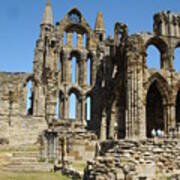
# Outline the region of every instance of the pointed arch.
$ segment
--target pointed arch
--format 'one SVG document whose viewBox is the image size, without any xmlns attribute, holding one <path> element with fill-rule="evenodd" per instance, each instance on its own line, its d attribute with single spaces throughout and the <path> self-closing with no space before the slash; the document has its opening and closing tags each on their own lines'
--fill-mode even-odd
<svg viewBox="0 0 180 180">
<path fill-rule="evenodd" d="M 157 68 L 155 69 L 160 68 L 158 69 L 163 68 L 169 64 L 167 61 L 166 55 L 168 48 L 168 47 L 165 41 L 160 38 L 156 37 L 151 37 L 146 41 L 145 46 L 146 50 L 150 50 L 148 51 L 147 52 L 146 64 L 149 65 L 151 66 L 149 67 Z"/>
<path fill-rule="evenodd" d="M 150 87 L 153 82 L 156 82 L 156 85 L 158 89 L 163 97 L 163 98 L 166 103 L 168 102 L 169 90 L 170 88 L 167 81 L 166 80 L 160 73 L 157 72 L 153 74 L 148 80 L 148 82 L 145 88 L 146 92 L 147 93 Z"/>
<path fill-rule="evenodd" d="M 161 94 L 157 85 L 157 81 L 154 81 L 150 86 L 148 90 L 147 96 L 146 99 L 146 129 L 147 137 L 150 138 L 152 137 L 152 135 L 151 133 L 153 129 L 157 131 L 159 129 L 165 131 L 164 113 L 163 98 L 163 97 Z"/>
<path fill-rule="evenodd" d="M 75 50 L 73 50 L 70 54 L 70 60 L 72 61 L 71 64 L 71 74 L 72 72 L 71 77 L 71 81 L 73 84 L 78 83 L 79 83 L 80 77 L 78 76 L 80 76 L 79 72 L 80 68 L 80 59 L 81 55 L 79 51 Z"/>
<path fill-rule="evenodd" d="M 160 129 L 164 131 L 166 134 L 168 131 L 168 111 L 167 107 L 169 100 L 169 86 L 167 82 L 163 76 L 157 72 L 156 71 L 148 80 L 148 82 L 146 88 L 145 87 L 146 93 L 146 133 L 147 137 L 151 137 L 151 133 L 152 129 L 156 129 L 154 130 Z"/>
</svg>

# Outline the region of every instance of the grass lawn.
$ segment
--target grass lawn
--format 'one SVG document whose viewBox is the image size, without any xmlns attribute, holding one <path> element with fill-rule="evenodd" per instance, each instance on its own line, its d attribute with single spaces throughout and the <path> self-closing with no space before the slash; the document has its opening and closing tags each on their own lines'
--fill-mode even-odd
<svg viewBox="0 0 180 180">
<path fill-rule="evenodd" d="M 67 177 L 62 175 L 59 173 L 20 173 L 4 172 L 0 171 L 0 180 L 69 180 L 71 179 Z"/>
</svg>

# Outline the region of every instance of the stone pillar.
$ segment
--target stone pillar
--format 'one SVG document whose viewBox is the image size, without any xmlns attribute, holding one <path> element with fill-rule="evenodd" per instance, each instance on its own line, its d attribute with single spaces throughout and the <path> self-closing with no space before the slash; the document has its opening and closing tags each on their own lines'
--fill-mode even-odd
<svg viewBox="0 0 180 180">
<path fill-rule="evenodd" d="M 107 125 L 106 121 L 107 117 L 106 116 L 105 111 L 103 111 L 102 116 L 101 124 L 100 131 L 100 139 L 101 141 L 105 141 L 107 138 Z"/>
<path fill-rule="evenodd" d="M 81 63 L 80 78 L 80 84 L 83 88 L 84 87 L 87 85 L 87 53 L 85 52 L 83 52 L 81 58 Z"/>
<path fill-rule="evenodd" d="M 82 125 L 86 126 L 87 124 L 86 119 L 87 121 L 86 116 L 86 96 L 82 96 L 81 99 L 81 121 Z"/>
<path fill-rule="evenodd" d="M 73 47 L 73 45 L 72 42 L 73 44 L 72 40 L 73 36 L 72 32 L 67 32 L 66 46 L 66 47 L 71 48 Z"/>
<path fill-rule="evenodd" d="M 38 116 L 44 116 L 45 114 L 45 95 L 43 87 L 43 75 L 44 69 L 43 71 L 44 55 L 44 42 L 40 40 L 38 42 L 37 40 L 37 45 L 36 49 L 35 49 L 33 66 L 34 78 L 36 82 L 36 87 L 34 83 L 33 89 L 34 94 L 33 115 Z"/>
<path fill-rule="evenodd" d="M 64 114 L 63 112 L 64 116 L 64 119 L 67 120 L 69 119 L 69 97 L 67 94 L 64 99 Z"/>
<path fill-rule="evenodd" d="M 83 48 L 83 35 L 81 34 L 77 34 L 77 48 L 81 48 L 79 49 Z"/>
<path fill-rule="evenodd" d="M 175 104 L 169 104 L 166 109 L 167 117 L 167 127 L 168 125 L 167 129 L 168 133 L 170 129 L 175 129 L 176 125 L 176 115 L 174 114 L 176 114 L 175 110 L 176 112 Z"/>
<path fill-rule="evenodd" d="M 143 83 L 143 60 L 145 55 L 145 51 L 144 51 L 142 39 L 138 36 L 134 37 L 132 37 L 129 42 L 131 45 L 127 51 L 126 57 L 127 67 L 126 79 L 127 83 L 126 88 L 126 118 L 126 138 L 129 139 L 144 139 L 146 135 L 145 132 L 145 123 L 144 115 L 144 110 Z M 132 49 L 132 45 L 133 47 L 133 52 Z M 133 53 L 136 51 L 136 54 Z"/>
<path fill-rule="evenodd" d="M 76 122 L 79 123 L 80 123 L 82 118 L 81 115 L 81 106 L 82 108 L 80 97 L 77 97 L 76 102 Z"/>
<path fill-rule="evenodd" d="M 62 121 L 62 118 L 64 121 L 64 100 L 65 102 L 64 98 L 65 100 L 64 96 L 60 96 L 60 100 L 59 109 L 59 117 Z"/>
<path fill-rule="evenodd" d="M 96 82 L 96 60 L 97 62 L 96 54 L 94 51 L 92 56 L 91 63 L 91 86 L 95 86 L 94 85 Z"/>
<path fill-rule="evenodd" d="M 76 79 L 75 80 L 76 84 L 80 85 L 80 63 L 81 63 L 79 59 L 77 59 L 76 62 Z"/>
<path fill-rule="evenodd" d="M 68 50 L 65 50 L 63 56 L 63 74 L 62 72 L 63 75 L 62 80 L 63 78 L 63 82 L 68 83 L 72 82 L 71 81 L 71 62 L 69 52 Z"/>
<path fill-rule="evenodd" d="M 114 130 L 115 126 L 115 119 L 114 114 L 115 116 L 115 112 L 113 109 L 111 112 L 111 118 L 110 123 L 109 127 L 110 125 L 109 130 L 109 138 L 114 139 L 115 137 L 114 138 L 115 132 Z"/>
<path fill-rule="evenodd" d="M 163 67 L 163 69 L 169 70 L 173 70 L 174 68 L 174 49 L 170 47 L 169 46 L 167 50 L 163 50 L 165 51 L 161 54 L 161 67 Z"/>
</svg>

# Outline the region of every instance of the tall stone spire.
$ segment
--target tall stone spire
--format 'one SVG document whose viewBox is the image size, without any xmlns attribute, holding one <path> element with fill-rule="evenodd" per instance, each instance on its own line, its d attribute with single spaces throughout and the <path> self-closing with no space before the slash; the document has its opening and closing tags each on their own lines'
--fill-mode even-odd
<svg viewBox="0 0 180 180">
<path fill-rule="evenodd" d="M 48 0 L 45 8 L 44 13 L 42 20 L 41 25 L 47 24 L 48 25 L 53 25 L 53 19 L 52 10 L 50 2 L 50 0 Z"/>
<path fill-rule="evenodd" d="M 101 40 L 101 42 L 105 40 L 105 35 L 106 37 L 105 32 L 104 20 L 102 12 L 98 12 L 97 16 L 96 21 L 94 32 L 95 32 L 96 36 L 99 40 L 100 42 Z"/>
<path fill-rule="evenodd" d="M 104 21 L 103 15 L 102 12 L 98 12 L 96 20 L 95 29 L 95 31 L 104 31 L 105 30 Z"/>
</svg>

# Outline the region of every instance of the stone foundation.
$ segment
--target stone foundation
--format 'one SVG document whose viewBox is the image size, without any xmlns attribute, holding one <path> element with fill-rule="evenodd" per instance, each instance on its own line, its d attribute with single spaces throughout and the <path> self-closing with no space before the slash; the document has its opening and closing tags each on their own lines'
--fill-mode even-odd
<svg viewBox="0 0 180 180">
<path fill-rule="evenodd" d="M 42 138 L 41 155 L 43 159 L 52 160 L 56 162 L 54 163 L 58 166 L 67 166 L 74 163 L 82 163 L 86 164 L 87 161 L 93 159 L 95 155 L 96 150 L 97 136 L 92 132 L 87 131 L 82 125 L 78 124 L 75 122 L 58 122 L 56 121 L 51 125 L 49 129 L 44 132 L 44 136 Z"/>
<path fill-rule="evenodd" d="M 136 142 L 137 141 L 107 141 L 100 144 L 101 149 L 98 156 L 96 157 L 94 161 L 89 161 L 85 173 L 85 179 L 108 180 L 116 179 L 118 180 L 131 179 L 135 180 L 136 179 L 159 179 L 170 178 L 170 179 L 174 178 L 179 179 L 180 177 L 180 145 L 178 141 L 170 139 L 170 140 L 157 139 L 155 140 L 148 140 Z"/>
</svg>

